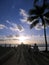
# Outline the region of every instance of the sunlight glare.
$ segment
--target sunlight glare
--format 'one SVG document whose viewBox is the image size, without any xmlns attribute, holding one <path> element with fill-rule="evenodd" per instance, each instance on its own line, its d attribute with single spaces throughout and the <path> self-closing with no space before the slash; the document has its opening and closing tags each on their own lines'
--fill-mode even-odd
<svg viewBox="0 0 49 65">
<path fill-rule="evenodd" d="M 26 37 L 25 36 L 20 36 L 19 39 L 20 43 L 24 42 L 23 43 L 26 41 Z"/>
</svg>

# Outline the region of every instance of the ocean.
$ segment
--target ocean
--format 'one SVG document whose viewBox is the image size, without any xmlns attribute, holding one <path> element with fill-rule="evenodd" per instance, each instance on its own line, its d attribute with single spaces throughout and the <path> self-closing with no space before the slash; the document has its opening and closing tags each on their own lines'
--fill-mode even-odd
<svg viewBox="0 0 49 65">
<path fill-rule="evenodd" d="M 45 47 L 38 47 L 40 51 L 44 51 L 45 49 Z M 47 47 L 48 49 L 49 52 L 49 47 Z"/>
</svg>

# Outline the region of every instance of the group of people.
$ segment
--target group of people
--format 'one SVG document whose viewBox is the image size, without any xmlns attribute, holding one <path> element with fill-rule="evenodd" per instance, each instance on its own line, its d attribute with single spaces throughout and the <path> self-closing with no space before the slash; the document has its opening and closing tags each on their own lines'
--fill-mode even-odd
<svg viewBox="0 0 49 65">
<path fill-rule="evenodd" d="M 38 45 L 35 43 L 33 47 L 33 51 L 35 52 L 38 52 L 39 50 Z M 24 46 L 24 45 L 22 41 L 21 45 Z M 27 44 L 26 46 L 29 48 L 29 46 Z"/>
</svg>

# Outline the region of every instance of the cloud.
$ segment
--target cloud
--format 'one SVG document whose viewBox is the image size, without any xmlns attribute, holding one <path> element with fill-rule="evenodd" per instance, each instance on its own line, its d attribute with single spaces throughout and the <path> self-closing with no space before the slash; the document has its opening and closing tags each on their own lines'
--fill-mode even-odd
<svg viewBox="0 0 49 65">
<path fill-rule="evenodd" d="M 35 43 L 41 44 L 45 43 L 45 39 L 44 35 L 32 35 L 31 37 L 31 41 Z M 49 35 L 47 35 L 47 41 L 49 44 Z"/>
<path fill-rule="evenodd" d="M 14 27 L 16 26 L 12 27 L 10 27 L 10 30 L 15 31 L 19 31 L 20 32 L 24 31 L 24 28 L 22 26 L 18 25 L 19 26 Z"/>
<path fill-rule="evenodd" d="M 44 29 L 44 25 L 43 27 L 41 22 L 39 23 L 35 26 L 36 31 L 37 30 L 39 30 Z"/>
<path fill-rule="evenodd" d="M 4 25 L 2 24 L 0 24 L 0 25 L 0 29 L 8 28 Z"/>
<path fill-rule="evenodd" d="M 19 31 L 20 32 L 24 31 L 24 29 L 21 25 L 13 24 L 13 27 L 10 27 L 10 30 L 15 31 Z"/>
<path fill-rule="evenodd" d="M 0 35 L 0 41 L 1 39 L 6 40 L 12 40 L 16 39 L 17 40 L 19 36 L 17 35 Z"/>
<path fill-rule="evenodd" d="M 19 41 L 19 37 L 22 37 L 23 35 L 6 35 L 8 36 L 4 35 L 0 35 L 0 43 L 4 43 L 2 44 L 7 43 L 16 43 L 14 44 L 19 43 L 21 43 Z M 36 43 L 39 44 L 37 43 L 41 44 L 45 43 L 45 39 L 43 34 L 42 36 L 40 35 L 31 35 L 33 36 L 28 35 L 24 35 L 25 39 L 26 39 L 26 42 L 25 43 L 31 44 L 29 43 L 33 44 Z M 47 35 L 47 41 L 49 44 L 49 35 Z"/>
<path fill-rule="evenodd" d="M 7 23 L 11 25 L 12 24 L 8 21 L 10 20 L 6 20 Z"/>
<path fill-rule="evenodd" d="M 6 22 L 12 26 L 8 28 L 13 31 L 19 31 L 20 32 L 24 31 L 24 29 L 22 25 L 14 23 L 11 23 L 11 22 L 7 20 Z"/>
<path fill-rule="evenodd" d="M 23 18 L 20 19 L 21 22 L 26 22 L 27 24 L 31 24 L 32 22 L 27 21 L 27 17 L 29 16 L 25 10 L 24 9 L 20 9 L 20 14 Z"/>
<path fill-rule="evenodd" d="M 4 43 L 9 44 L 14 44 L 18 43 L 18 36 L 12 35 L 6 35 L 8 36 L 4 35 L 0 35 L 0 44 L 6 44 Z"/>
<path fill-rule="evenodd" d="M 40 30 L 44 29 L 44 25 L 42 25 L 42 22 L 39 22 L 35 27 L 36 30 Z M 49 26 L 46 25 L 46 30 L 47 28 L 48 26 L 49 28 Z"/>
<path fill-rule="evenodd" d="M 22 25 L 17 25 L 17 27 L 20 32 L 23 31 L 24 31 L 24 29 Z"/>
<path fill-rule="evenodd" d="M 19 42 L 20 37 L 23 37 L 27 40 L 31 39 L 30 38 L 30 36 L 24 35 L 0 35 L 0 42 L 1 40 L 4 44 L 4 40 L 5 42 L 8 41 L 7 44 L 9 41 L 9 44 L 11 40 L 12 44 L 14 42 L 17 41 L 15 42 Z M 12 42 L 12 41 L 13 41 L 13 42 Z"/>
<path fill-rule="evenodd" d="M 0 35 L 0 39 L 5 39 L 6 36 L 4 35 Z"/>
<path fill-rule="evenodd" d="M 24 9 L 20 9 L 20 15 L 25 16 L 23 17 L 28 17 L 28 15 Z"/>
</svg>

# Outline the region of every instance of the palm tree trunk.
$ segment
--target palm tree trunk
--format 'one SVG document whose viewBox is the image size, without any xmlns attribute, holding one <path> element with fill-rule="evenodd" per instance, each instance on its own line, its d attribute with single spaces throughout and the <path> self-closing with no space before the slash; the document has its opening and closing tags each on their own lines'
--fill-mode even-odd
<svg viewBox="0 0 49 65">
<path fill-rule="evenodd" d="M 45 51 L 47 52 L 48 51 L 47 46 L 47 42 L 46 31 L 46 24 L 42 16 L 42 20 L 44 25 L 44 31 L 45 43 L 45 48 L 46 46 Z"/>
<path fill-rule="evenodd" d="M 45 50 L 47 53 L 47 41 L 46 32 L 45 23 L 44 26 L 44 32 L 45 40 L 46 46 L 45 44 L 46 48 Z"/>
</svg>

